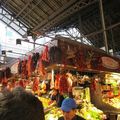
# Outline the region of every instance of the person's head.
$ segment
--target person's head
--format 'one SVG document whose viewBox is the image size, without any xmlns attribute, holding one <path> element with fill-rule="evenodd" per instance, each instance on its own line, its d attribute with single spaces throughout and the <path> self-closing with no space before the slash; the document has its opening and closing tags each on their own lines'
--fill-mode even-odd
<svg viewBox="0 0 120 120">
<path fill-rule="evenodd" d="M 36 97 L 32 94 L 27 92 L 22 88 L 20 87 L 15 88 L 12 92 L 5 91 L 7 92 L 5 92 L 0 94 L 0 120 L 45 120 L 44 116 L 44 112 L 42 102 Z"/>
<path fill-rule="evenodd" d="M 72 120 L 72 119 L 75 115 L 76 114 L 76 110 L 77 106 L 75 100 L 71 98 L 67 98 L 65 99 L 64 99 L 62 103 L 61 108 L 63 112 L 64 119 L 67 120 Z"/>
</svg>

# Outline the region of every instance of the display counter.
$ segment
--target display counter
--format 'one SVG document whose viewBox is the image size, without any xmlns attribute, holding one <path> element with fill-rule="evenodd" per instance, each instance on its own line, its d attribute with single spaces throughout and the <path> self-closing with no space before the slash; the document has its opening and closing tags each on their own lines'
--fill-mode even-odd
<svg viewBox="0 0 120 120">
<path fill-rule="evenodd" d="M 86 88 L 76 87 L 72 90 L 74 90 L 74 94 L 75 92 L 78 97 L 75 97 L 75 93 L 74 95 L 77 105 L 78 103 L 78 108 L 76 112 L 76 114 L 86 119 L 87 120 L 104 120 L 106 119 L 106 115 L 101 110 L 97 108 L 92 104 L 91 105 L 89 93 L 89 89 L 88 87 Z M 50 100 L 48 98 L 38 97 L 40 101 L 41 100 L 42 102 L 44 107 L 45 113 L 45 120 L 58 120 L 59 117 L 62 116 L 62 112 L 61 109 L 52 104 L 50 104 Z"/>
<path fill-rule="evenodd" d="M 108 73 L 110 74 L 106 74 L 105 77 L 104 83 L 105 84 L 101 85 L 102 98 L 103 102 L 104 102 L 110 105 L 111 106 L 116 107 L 114 108 L 120 109 L 120 74 L 114 73 Z"/>
<path fill-rule="evenodd" d="M 119 87 L 120 87 L 119 81 L 120 75 L 119 77 L 115 76 L 118 74 L 114 73 L 115 74 L 111 73 L 108 73 L 104 75 L 98 75 L 100 76 L 97 80 L 94 85 L 94 89 L 91 88 L 91 99 L 92 97 L 91 101 L 95 106 L 103 111 L 107 116 L 110 120 L 117 120 L 117 117 L 120 113 L 120 91 Z"/>
<path fill-rule="evenodd" d="M 90 104 L 85 105 L 85 103 L 82 108 L 83 109 L 77 109 L 77 115 L 78 115 L 86 119 L 87 120 L 105 120 L 106 116 L 102 111 L 96 108 L 96 107 L 89 103 Z M 45 114 L 45 119 L 48 120 L 58 120 L 59 117 L 62 116 L 62 111 L 59 109 L 61 108 L 53 107 Z"/>
<path fill-rule="evenodd" d="M 46 110 L 50 107 L 51 107 L 49 103 L 50 103 L 50 99 L 42 97 L 38 97 L 38 98 L 42 103 L 45 110 L 46 108 Z"/>
<path fill-rule="evenodd" d="M 104 112 L 94 106 L 93 104 L 89 103 L 83 103 L 82 106 L 83 106 L 82 109 L 79 110 L 78 114 L 85 118 L 87 120 L 102 120 L 106 119 L 106 115 L 103 113 Z"/>
</svg>

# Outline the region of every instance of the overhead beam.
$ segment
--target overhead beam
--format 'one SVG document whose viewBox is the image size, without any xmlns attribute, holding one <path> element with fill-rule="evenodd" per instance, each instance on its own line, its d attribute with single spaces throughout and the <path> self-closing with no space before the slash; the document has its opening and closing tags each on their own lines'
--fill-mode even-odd
<svg viewBox="0 0 120 120">
<path fill-rule="evenodd" d="M 6 5 L 9 0 L 6 0 L 5 2 L 2 0 L 0 0 L 0 2 L 4 4 L 4 7 Z"/>
<path fill-rule="evenodd" d="M 105 30 L 101 29 L 99 30 L 86 35 L 84 35 L 84 37 L 88 37 L 96 35 L 101 33 Z M 117 23 L 107 27 L 106 30 L 106 31 L 114 28 L 118 26 L 120 26 L 120 22 Z"/>
<path fill-rule="evenodd" d="M 33 9 L 35 9 L 37 6 L 42 0 L 39 0 L 31 9 L 28 10 L 22 17 L 20 17 L 20 20 L 22 21 L 29 26 L 29 28 L 32 28 L 32 26 L 35 26 L 35 24 L 37 24 L 37 23 L 35 23 L 35 18 L 32 19 L 32 16 L 30 16 L 29 14 L 33 11 Z M 41 18 L 42 21 L 44 19 L 42 16 L 39 15 L 40 18 Z M 31 24 L 31 20 L 34 23 L 34 25 L 33 24 Z M 25 22 L 25 19 L 26 19 L 26 22 Z M 38 21 L 37 19 L 36 22 Z M 28 16 L 28 19 L 27 16 Z M 36 13 L 35 13 L 36 14 Z M 29 15 L 29 16 L 28 15 Z"/>
<path fill-rule="evenodd" d="M 26 13 L 22 18 L 23 19 L 30 13 L 32 12 L 35 7 L 37 7 L 37 5 L 43 0 L 40 0 L 36 3 L 38 4 L 33 5 L 35 6 L 33 7 L 27 12 Z"/>
<path fill-rule="evenodd" d="M 17 30 L 10 26 L 8 26 L 20 35 L 22 36 L 22 34 L 17 31 Z M 7 25 L 7 24 L 4 20 L 0 20 L 3 22 Z"/>
<path fill-rule="evenodd" d="M 21 22 L 17 21 L 15 22 L 14 20 L 13 22 L 16 27 L 17 25 L 17 28 L 16 28 L 12 25 L 8 25 L 9 21 L 13 19 L 13 18 L 9 12 L 2 7 L 0 9 L 1 9 L 0 14 L 3 16 L 0 20 L 6 24 L 6 25 L 10 27 L 15 31 L 22 36 L 22 35 L 26 33 L 25 27 L 26 28 Z M 19 30 L 22 30 L 23 32 L 23 34 L 20 33 Z M 5 17 L 8 21 L 8 22 L 4 20 Z M 10 16 L 12 17 L 9 17 Z M 18 30 L 18 28 L 19 28 L 19 29 Z"/>
<path fill-rule="evenodd" d="M 47 0 L 43 0 L 44 3 L 54 12 L 56 11 L 45 1 Z"/>
<path fill-rule="evenodd" d="M 72 0 L 65 5 L 59 9 L 51 15 L 48 17 L 46 18 L 48 19 L 46 19 L 42 22 L 39 24 L 33 29 L 34 31 L 39 29 L 41 27 L 48 23 L 50 22 L 48 21 L 50 21 L 57 16 L 58 16 L 62 13 L 64 12 L 62 11 L 66 12 L 64 11 L 78 0 Z"/>
<path fill-rule="evenodd" d="M 87 1 L 87 3 L 85 4 L 83 4 L 83 1 L 85 2 L 85 0 L 80 0 L 82 1 L 77 2 L 75 1 L 73 5 L 72 2 L 70 7 L 70 3 L 69 3 L 65 6 L 59 10 L 54 14 L 52 14 L 49 18 L 45 20 L 34 28 L 33 30 L 36 31 L 38 30 L 42 35 L 44 33 L 52 27 L 59 23 L 59 22 L 63 20 L 69 16 L 73 14 L 83 8 L 87 7 L 87 6 L 92 4 L 96 2 L 98 0 L 92 0 L 92 3 L 91 0 Z M 66 6 L 68 5 L 69 9 L 68 7 L 68 10 Z M 64 12 L 61 10 L 63 10 L 64 8 L 65 11 Z M 65 7 L 67 9 L 65 10 Z M 62 11 L 62 13 L 60 13 L 61 11 Z"/>
<path fill-rule="evenodd" d="M 5 52 L 16 54 L 21 55 L 23 55 L 28 56 L 25 54 L 16 52 L 9 50 Z"/>
<path fill-rule="evenodd" d="M 18 40 L 29 43 L 42 46 L 46 47 L 46 45 L 34 42 L 30 42 L 29 40 L 19 39 L 15 39 Z"/>
<path fill-rule="evenodd" d="M 6 9 L 2 6 L 0 9 L 1 9 L 0 14 L 3 15 L 3 19 L 5 17 L 9 19 L 9 22 L 12 18 L 13 20 L 13 17 L 11 13 Z M 26 28 L 26 26 L 19 21 L 17 21 L 17 22 Z M 11 17 L 8 17 L 9 16 Z M 14 21 L 14 23 L 15 23 L 15 22 Z"/>
<path fill-rule="evenodd" d="M 28 2 L 24 7 L 14 18 L 14 19 L 12 19 L 10 23 L 7 24 L 10 25 L 14 20 L 19 17 L 19 16 L 29 5 L 33 0 L 29 0 Z"/>
</svg>

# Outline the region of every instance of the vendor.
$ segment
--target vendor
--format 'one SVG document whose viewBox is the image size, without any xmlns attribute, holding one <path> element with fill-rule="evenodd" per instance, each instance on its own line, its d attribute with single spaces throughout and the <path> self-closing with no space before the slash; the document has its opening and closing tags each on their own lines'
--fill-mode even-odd
<svg viewBox="0 0 120 120">
<path fill-rule="evenodd" d="M 51 94 L 50 97 L 51 101 L 55 102 L 53 101 L 55 101 L 57 105 L 57 107 L 61 107 L 62 102 L 64 99 L 63 95 L 61 95 L 63 94 L 58 91 L 60 90 L 54 89 L 53 89 Z"/>
</svg>

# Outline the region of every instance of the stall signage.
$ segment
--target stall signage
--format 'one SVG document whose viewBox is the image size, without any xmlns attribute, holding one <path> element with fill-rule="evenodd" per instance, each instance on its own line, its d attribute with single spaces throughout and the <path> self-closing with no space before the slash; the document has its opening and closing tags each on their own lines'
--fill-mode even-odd
<svg viewBox="0 0 120 120">
<path fill-rule="evenodd" d="M 118 69 L 119 67 L 119 63 L 115 60 L 109 57 L 104 57 L 100 58 L 102 59 L 102 65 L 107 68 L 112 69 Z"/>
</svg>

